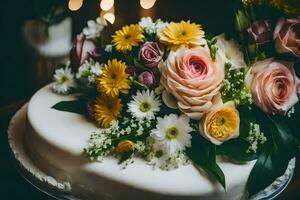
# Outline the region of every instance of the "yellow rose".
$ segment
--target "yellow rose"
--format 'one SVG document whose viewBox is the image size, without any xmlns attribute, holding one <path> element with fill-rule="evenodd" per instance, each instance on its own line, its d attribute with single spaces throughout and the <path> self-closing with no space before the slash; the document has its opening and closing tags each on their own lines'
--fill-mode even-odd
<svg viewBox="0 0 300 200">
<path fill-rule="evenodd" d="M 199 127 L 201 135 L 212 142 L 213 143 L 217 145 L 219 145 L 228 140 L 239 136 L 239 126 L 240 122 L 239 113 L 237 109 L 236 109 L 233 101 L 223 104 L 221 103 L 212 108 L 209 112 L 205 114 L 203 118 L 201 119 Z"/>
<path fill-rule="evenodd" d="M 116 152 L 120 153 L 121 154 L 127 152 L 133 151 L 134 149 L 134 143 L 132 141 L 128 140 L 123 140 L 119 142 L 116 148 Z"/>
</svg>

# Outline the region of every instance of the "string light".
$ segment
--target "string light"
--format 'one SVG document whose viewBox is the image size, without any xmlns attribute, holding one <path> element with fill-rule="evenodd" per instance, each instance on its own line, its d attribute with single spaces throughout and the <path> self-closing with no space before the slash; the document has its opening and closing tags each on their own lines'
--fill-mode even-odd
<svg viewBox="0 0 300 200">
<path fill-rule="evenodd" d="M 83 0 L 69 0 L 68 5 L 68 6 L 71 11 L 75 11 L 81 8 L 82 4 L 83 4 Z"/>
<path fill-rule="evenodd" d="M 140 4 L 142 8 L 147 9 L 149 9 L 153 7 L 156 1 L 157 0 L 140 0 Z"/>
<path fill-rule="evenodd" d="M 115 11 L 115 7 L 113 5 L 113 7 L 106 11 L 102 10 L 100 14 L 100 16 L 101 18 L 106 20 L 107 21 L 112 24 L 115 22 L 115 13 L 114 15 Z"/>
<path fill-rule="evenodd" d="M 114 4 L 114 0 L 101 0 L 100 4 L 100 8 L 105 11 L 106 11 L 112 8 Z"/>
<path fill-rule="evenodd" d="M 113 24 L 115 20 L 115 15 L 112 13 L 106 13 L 103 15 L 104 19 L 106 19 L 109 23 Z"/>
</svg>

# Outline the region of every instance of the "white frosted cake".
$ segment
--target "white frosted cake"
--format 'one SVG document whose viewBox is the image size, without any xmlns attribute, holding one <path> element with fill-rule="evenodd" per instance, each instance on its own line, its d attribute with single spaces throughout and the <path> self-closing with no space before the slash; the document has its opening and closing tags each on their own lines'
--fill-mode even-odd
<svg viewBox="0 0 300 200">
<path fill-rule="evenodd" d="M 26 150 L 34 164 L 42 171 L 46 174 L 52 177 L 59 183 L 64 183 L 56 186 L 63 190 L 83 199 L 172 199 L 222 199 L 227 200 L 242 199 L 247 196 L 245 189 L 247 180 L 254 163 L 250 162 L 246 164 L 238 164 L 222 161 L 218 162 L 225 175 L 227 182 L 227 186 L 226 191 L 217 183 L 212 180 L 204 173 L 198 170 L 192 164 L 170 171 L 166 171 L 159 169 L 155 169 L 151 166 L 146 164 L 143 160 L 136 158 L 133 163 L 124 169 L 118 164 L 118 159 L 111 157 L 101 162 L 90 162 L 83 153 L 83 150 L 86 146 L 92 131 L 97 128 L 95 124 L 86 120 L 83 116 L 71 113 L 58 111 L 50 107 L 56 103 L 63 100 L 71 100 L 75 96 L 63 96 L 53 93 L 50 84 L 37 92 L 31 99 L 29 103 L 27 112 L 28 120 L 26 128 L 25 141 Z"/>
<path fill-rule="evenodd" d="M 276 57 L 273 51 L 259 52 L 249 56 L 252 39 L 259 38 L 257 42 L 270 42 L 272 34 L 268 20 L 251 24 L 241 23 L 239 17 L 249 16 L 239 11 L 236 15 L 236 24 L 243 25 L 234 35 L 225 33 L 211 37 L 205 34 L 202 25 L 189 21 L 169 22 L 158 19 L 154 21 L 149 17 L 143 18 L 137 23 L 124 26 L 113 34 L 110 41 L 102 41 L 102 32 L 108 23 L 102 18 L 88 21 L 87 26 L 74 40 L 68 63 L 60 65 L 55 71 L 53 78 L 54 82 L 38 91 L 29 102 L 13 119 L 9 131 L 10 144 L 15 157 L 27 171 L 45 185 L 64 194 L 84 200 L 133 200 L 137 199 L 152 200 L 211 200 L 272 199 L 286 187 L 293 174 L 294 160 L 289 161 L 299 153 L 299 141 L 294 134 L 300 129 L 296 126 L 300 116 L 299 108 L 300 81 L 294 68 L 296 64 L 278 54 L 291 52 L 295 56 L 297 52 L 277 43 L 287 36 L 281 35 L 296 24 L 300 24 L 299 19 L 281 19 L 274 30 Z M 252 38 L 245 39 L 238 37 L 247 34 Z M 289 30 L 292 38 L 296 41 L 294 32 Z M 263 30 L 261 35 L 256 35 L 257 29 Z"/>
</svg>

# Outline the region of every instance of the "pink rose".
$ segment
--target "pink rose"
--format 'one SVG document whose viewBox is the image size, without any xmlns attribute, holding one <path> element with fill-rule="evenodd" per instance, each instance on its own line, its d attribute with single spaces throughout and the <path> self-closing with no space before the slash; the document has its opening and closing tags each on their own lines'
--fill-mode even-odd
<svg viewBox="0 0 300 200">
<path fill-rule="evenodd" d="M 224 63 L 219 62 L 218 56 L 215 62 L 211 59 L 209 50 L 206 45 L 205 47 L 200 47 L 193 49 L 180 48 L 175 52 L 170 52 L 170 53 L 166 61 L 159 66 L 162 74 L 160 82 L 166 90 L 163 94 L 163 99 L 166 105 L 170 107 L 179 109 L 188 116 L 193 119 L 200 119 L 207 110 L 211 108 L 213 104 L 212 101 L 220 92 L 219 92 L 221 84 L 224 78 L 224 68 L 223 70 Z"/>
<path fill-rule="evenodd" d="M 82 63 L 83 65 L 83 63 L 95 49 L 96 48 L 94 43 L 92 41 L 86 40 L 84 34 L 82 33 L 78 35 L 77 35 L 73 43 L 73 44 L 72 48 L 70 52 L 70 56 L 71 66 L 74 71 L 78 71 L 77 70 Z"/>
<path fill-rule="evenodd" d="M 164 53 L 163 46 L 162 46 L 155 42 L 146 42 L 140 47 L 139 54 L 139 58 L 146 66 L 150 68 L 157 67 L 158 64 L 162 59 Z"/>
<path fill-rule="evenodd" d="M 300 93 L 300 83 L 298 78 L 295 74 L 293 67 L 293 63 L 281 61 L 277 61 L 271 58 L 266 60 L 255 63 L 252 67 L 252 71 L 253 79 L 250 85 L 253 97 L 254 104 L 261 108 L 265 112 L 275 114 L 285 114 L 293 105 L 297 103 L 298 99 L 297 93 Z"/>
<path fill-rule="evenodd" d="M 288 53 L 297 57 L 300 57 L 300 18 L 292 19 L 287 19 L 281 18 L 278 22 L 274 31 L 275 48 L 278 53 Z"/>
</svg>

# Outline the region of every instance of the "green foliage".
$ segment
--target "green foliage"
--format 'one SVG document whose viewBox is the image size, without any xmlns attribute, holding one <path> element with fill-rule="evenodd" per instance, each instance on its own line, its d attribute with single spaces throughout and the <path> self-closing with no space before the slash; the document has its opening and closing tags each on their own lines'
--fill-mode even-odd
<svg viewBox="0 0 300 200">
<path fill-rule="evenodd" d="M 207 41 L 206 39 L 208 47 L 210 50 L 210 55 L 213 61 L 215 61 L 216 57 L 216 54 L 218 50 L 218 47 L 216 46 L 217 40 L 217 38 L 212 38 L 211 40 L 207 39 Z"/>
<path fill-rule="evenodd" d="M 284 121 L 279 117 L 265 115 L 263 120 L 260 122 L 266 126 L 264 132 L 268 134 L 268 141 L 264 146 L 259 156 L 257 161 L 250 174 L 247 185 L 247 188 L 251 196 L 269 185 L 278 177 L 282 175 L 285 171 L 291 158 L 297 155 L 298 150 L 298 146 L 297 141 Z"/>
<path fill-rule="evenodd" d="M 245 72 L 242 70 L 237 70 L 231 69 L 232 65 L 229 63 L 225 63 L 225 78 L 222 84 L 221 93 L 223 102 L 234 101 L 235 101 L 236 105 L 250 105 L 252 102 L 252 98 L 251 93 L 248 87 L 246 86 L 245 81 Z"/>
<path fill-rule="evenodd" d="M 188 149 L 186 153 L 193 162 L 199 169 L 203 169 L 204 170 L 209 174 L 216 178 L 223 187 L 226 188 L 225 178 L 224 174 L 221 169 L 216 162 L 216 146 L 211 143 L 197 134 L 196 133 L 193 135 L 192 142 L 192 147 Z"/>
<path fill-rule="evenodd" d="M 86 101 L 79 99 L 80 100 L 66 101 L 62 101 L 52 106 L 52 108 L 57 110 L 62 111 L 68 112 L 75 113 L 83 115 L 87 114 L 86 113 Z"/>
<path fill-rule="evenodd" d="M 245 162 L 253 160 L 257 158 L 257 155 L 253 153 L 247 153 L 247 150 L 249 146 L 250 145 L 248 141 L 242 138 L 236 138 L 238 139 L 233 139 L 226 142 L 221 145 L 217 148 L 218 153 L 224 156 L 230 160 L 232 161 L 239 162 Z"/>
</svg>

